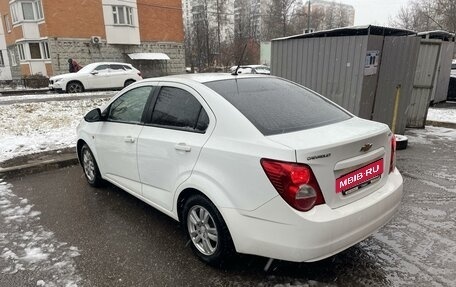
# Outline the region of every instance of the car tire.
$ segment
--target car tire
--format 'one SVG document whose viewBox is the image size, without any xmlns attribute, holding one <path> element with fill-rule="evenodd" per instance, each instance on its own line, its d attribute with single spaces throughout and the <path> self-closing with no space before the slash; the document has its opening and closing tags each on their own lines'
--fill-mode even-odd
<svg viewBox="0 0 456 287">
<path fill-rule="evenodd" d="M 406 136 L 402 135 L 397 135 L 397 134 L 395 135 L 396 141 L 396 149 L 399 150 L 403 150 L 407 148 L 408 142 L 408 138 Z"/>
<path fill-rule="evenodd" d="M 126 80 L 124 84 L 124 87 L 126 87 L 130 85 L 136 81 L 130 79 L 128 80 Z"/>
<path fill-rule="evenodd" d="M 84 87 L 83 86 L 80 82 L 74 81 L 68 83 L 66 89 L 67 93 L 79 93 L 84 91 Z"/>
<path fill-rule="evenodd" d="M 87 144 L 84 144 L 82 148 L 81 147 L 80 156 L 81 164 L 86 178 L 88 183 L 92 186 L 94 187 L 98 187 L 103 186 L 104 182 L 104 181 L 101 176 L 97 163 L 93 155 L 93 154 Z"/>
<path fill-rule="evenodd" d="M 192 249 L 196 256 L 204 262 L 213 266 L 220 266 L 229 261 L 235 253 L 234 246 L 228 229 L 225 222 L 216 207 L 209 199 L 202 195 L 193 195 L 185 203 L 183 207 L 182 226 L 190 243 Z"/>
</svg>

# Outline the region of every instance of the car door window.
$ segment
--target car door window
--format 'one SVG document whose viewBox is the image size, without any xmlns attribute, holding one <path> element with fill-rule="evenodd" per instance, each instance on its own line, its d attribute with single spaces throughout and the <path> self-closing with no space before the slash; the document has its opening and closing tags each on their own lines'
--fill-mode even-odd
<svg viewBox="0 0 456 287">
<path fill-rule="evenodd" d="M 108 116 L 108 121 L 111 121 L 136 124 L 141 122 L 142 117 L 148 98 L 152 91 L 154 87 L 150 86 L 145 86 L 134 89 L 128 91 L 124 94 L 115 100 L 110 106 Z"/>
<path fill-rule="evenodd" d="M 101 72 L 108 72 L 109 68 L 109 65 L 101 65 L 97 66 L 94 70 L 94 71 Z"/>
<path fill-rule="evenodd" d="M 154 125 L 185 130 L 187 131 L 204 132 L 208 126 L 209 120 L 206 112 L 197 99 L 190 93 L 182 89 L 171 87 L 163 87 L 160 92 L 154 107 L 151 123 Z"/>
</svg>

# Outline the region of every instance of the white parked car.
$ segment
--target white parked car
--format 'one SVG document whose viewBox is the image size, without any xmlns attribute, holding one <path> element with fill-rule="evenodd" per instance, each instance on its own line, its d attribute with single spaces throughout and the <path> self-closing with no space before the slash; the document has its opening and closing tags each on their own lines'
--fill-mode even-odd
<svg viewBox="0 0 456 287">
<path fill-rule="evenodd" d="M 126 63 L 101 62 L 99 63 L 92 63 L 84 67 L 76 73 L 69 73 L 51 77 L 49 81 L 49 89 L 61 92 L 75 93 L 87 90 L 106 89 L 115 89 L 122 88 L 142 79 L 140 71 L 135 68 L 130 64 Z"/>
<path fill-rule="evenodd" d="M 236 71 L 237 67 L 238 68 L 237 73 L 238 74 L 261 74 L 270 75 L 270 69 L 268 66 L 262 65 L 243 65 L 239 66 L 239 69 L 237 66 L 233 66 L 230 68 L 230 72 L 232 73 Z"/>
<path fill-rule="evenodd" d="M 95 109 L 88 113 L 78 126 L 77 153 L 89 185 L 98 186 L 107 180 L 182 223 L 195 254 L 207 263 L 218 264 L 234 251 L 290 261 L 316 261 L 333 255 L 359 242 L 387 223 L 393 216 L 401 201 L 403 180 L 395 165 L 395 138 L 387 125 L 358 118 L 325 98 L 306 88 L 284 79 L 262 75 L 190 74 L 143 80 L 131 85 L 110 100 L 103 109 Z"/>
</svg>

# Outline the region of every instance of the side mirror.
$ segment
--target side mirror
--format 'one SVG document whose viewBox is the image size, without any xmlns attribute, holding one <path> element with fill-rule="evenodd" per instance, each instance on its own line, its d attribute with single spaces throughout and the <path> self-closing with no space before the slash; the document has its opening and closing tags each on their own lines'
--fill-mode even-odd
<svg viewBox="0 0 456 287">
<path fill-rule="evenodd" d="M 84 120 L 88 122 L 95 122 L 104 121 L 105 119 L 101 113 L 101 111 L 99 108 L 95 108 L 97 109 L 94 109 L 89 112 L 84 116 Z"/>
<path fill-rule="evenodd" d="M 95 70 L 93 71 L 89 74 L 96 75 L 99 73 L 99 72 Z"/>
</svg>

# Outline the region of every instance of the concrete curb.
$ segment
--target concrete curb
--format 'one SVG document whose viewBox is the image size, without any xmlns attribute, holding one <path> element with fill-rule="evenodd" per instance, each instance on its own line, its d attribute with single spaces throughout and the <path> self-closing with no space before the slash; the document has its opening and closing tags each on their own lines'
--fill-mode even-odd
<svg viewBox="0 0 456 287">
<path fill-rule="evenodd" d="M 442 127 L 456 129 L 456 123 L 449 122 L 445 122 L 435 121 L 427 120 L 426 123 L 426 125 L 429 125 L 437 127 Z"/>
<path fill-rule="evenodd" d="M 62 156 L 58 159 L 53 159 L 45 160 L 38 162 L 10 167 L 4 168 L 0 168 L 0 178 L 12 178 L 30 174 L 46 171 L 50 170 L 69 166 L 78 164 L 78 159 L 75 154 L 73 155 L 66 155 Z"/>
</svg>

